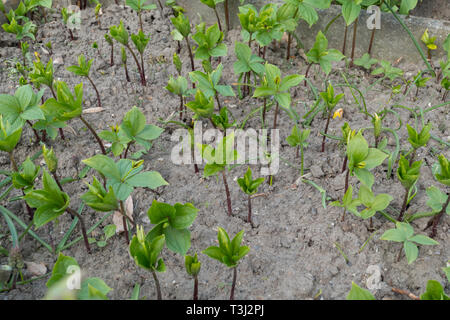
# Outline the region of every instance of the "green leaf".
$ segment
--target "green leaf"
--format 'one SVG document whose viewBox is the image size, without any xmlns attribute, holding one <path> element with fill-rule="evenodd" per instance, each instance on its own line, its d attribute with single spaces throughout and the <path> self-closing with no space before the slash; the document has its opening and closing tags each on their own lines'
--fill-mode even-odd
<svg viewBox="0 0 450 320">
<path fill-rule="evenodd" d="M 79 267 L 77 261 L 73 258 L 69 256 L 65 256 L 61 253 L 60 252 L 57 260 L 53 268 L 51 278 L 47 281 L 46 285 L 48 289 L 71 273 L 69 273 L 69 268 L 70 266 L 74 266 Z"/>
<path fill-rule="evenodd" d="M 202 251 L 202 253 L 210 257 L 223 263 L 223 258 L 225 255 L 221 250 L 220 248 L 213 246 L 210 247 Z"/>
<path fill-rule="evenodd" d="M 115 162 L 110 158 L 104 155 L 96 155 L 92 157 L 81 161 L 84 163 L 88 166 L 95 169 L 96 170 L 105 176 L 112 179 L 120 181 L 121 180 L 121 176 L 117 166 Z"/>
<path fill-rule="evenodd" d="M 360 287 L 355 283 L 352 280 L 352 287 L 346 298 L 348 300 L 375 300 L 375 297 L 367 290 Z"/>
<path fill-rule="evenodd" d="M 153 171 L 149 171 L 141 173 L 140 173 L 128 179 L 126 179 L 126 183 L 134 187 L 146 187 L 152 189 L 156 189 L 161 186 L 162 186 L 170 184 L 165 180 L 162 177 L 159 172 Z"/>
<path fill-rule="evenodd" d="M 436 245 L 440 244 L 436 241 L 426 236 L 418 234 L 419 235 L 414 235 L 414 236 L 409 238 L 408 240 L 411 241 L 415 242 L 422 245 Z"/>
<path fill-rule="evenodd" d="M 112 289 L 101 279 L 97 277 L 93 277 L 87 279 L 83 281 L 81 285 L 81 289 L 78 295 L 79 300 L 107 300 L 106 296 Z M 93 287 L 96 290 L 92 290 Z"/>
<path fill-rule="evenodd" d="M 375 180 L 375 179 L 372 173 L 368 170 L 364 168 L 364 169 L 363 169 L 358 168 L 354 169 L 355 176 L 364 184 L 371 189 L 373 185 Z"/>
<path fill-rule="evenodd" d="M 354 22 L 359 15 L 361 10 L 361 6 L 357 4 L 352 0 L 343 0 L 344 2 L 342 6 L 342 14 L 344 18 L 347 25 L 348 26 Z"/>
<path fill-rule="evenodd" d="M 163 230 L 165 235 L 167 247 L 172 251 L 180 254 L 185 255 L 189 249 L 191 245 L 190 236 L 190 231 L 186 229 L 176 229 L 171 226 L 169 226 Z"/>
<path fill-rule="evenodd" d="M 380 239 L 383 240 L 385 240 L 397 242 L 402 242 L 406 241 L 407 237 L 406 237 L 405 233 L 400 230 L 396 229 L 390 229 L 386 231 L 383 234 Z"/>
<path fill-rule="evenodd" d="M 434 280 L 429 280 L 427 283 L 426 292 L 421 295 L 420 298 L 422 300 L 450 300 L 450 298 L 445 294 L 444 289 L 440 283 L 438 281 Z"/>
<path fill-rule="evenodd" d="M 404 249 L 408 264 L 410 264 L 416 260 L 418 256 L 418 247 L 413 243 L 409 241 L 405 241 L 404 244 Z"/>
</svg>

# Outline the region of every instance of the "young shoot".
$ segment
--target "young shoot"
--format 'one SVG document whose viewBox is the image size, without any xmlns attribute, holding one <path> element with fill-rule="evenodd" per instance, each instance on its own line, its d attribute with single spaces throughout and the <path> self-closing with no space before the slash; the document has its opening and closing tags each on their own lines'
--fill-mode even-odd
<svg viewBox="0 0 450 320">
<path fill-rule="evenodd" d="M 403 202 L 399 216 L 397 221 L 403 221 L 403 217 L 405 213 L 407 206 L 411 200 L 410 195 L 411 190 L 416 184 L 419 178 L 422 161 L 417 161 L 409 162 L 402 154 L 398 163 L 397 176 L 405 190 L 405 194 Z"/>
<path fill-rule="evenodd" d="M 238 233 L 231 241 L 227 233 L 223 228 L 219 227 L 218 230 L 218 238 L 219 246 L 212 246 L 201 252 L 213 259 L 217 260 L 228 267 L 233 269 L 233 280 L 230 295 L 230 300 L 234 300 L 234 295 L 237 278 L 237 269 L 239 261 L 246 255 L 249 253 L 250 249 L 248 246 L 241 246 L 244 230 Z"/>
<path fill-rule="evenodd" d="M 298 158 L 299 154 L 299 149 L 300 151 L 301 162 L 301 166 L 300 175 L 303 176 L 304 174 L 304 150 L 308 145 L 307 139 L 308 139 L 311 132 L 311 130 L 309 129 L 299 130 L 298 126 L 296 124 L 292 129 L 290 137 L 289 135 L 286 140 L 291 147 L 296 147 L 297 149 L 296 153 Z"/>
<path fill-rule="evenodd" d="M 320 95 L 321 99 L 325 102 L 327 113 L 327 120 L 326 124 L 323 138 L 322 143 L 322 147 L 321 152 L 325 152 L 325 146 L 326 136 L 328 132 L 328 129 L 331 117 L 332 117 L 333 111 L 336 106 L 339 102 L 344 96 L 344 93 L 343 93 L 336 95 L 334 93 L 334 89 L 331 83 L 331 81 L 328 85 L 326 92 L 321 92 Z"/>
<path fill-rule="evenodd" d="M 200 271 L 201 267 L 201 262 L 198 261 L 198 257 L 196 252 L 194 256 L 185 255 L 185 265 L 186 271 L 194 280 L 194 287 L 193 300 L 198 300 L 198 275 Z"/>
<path fill-rule="evenodd" d="M 257 192 L 258 190 L 259 185 L 260 185 L 264 182 L 265 178 L 260 178 L 253 180 L 252 177 L 252 172 L 249 166 L 243 178 L 238 178 L 237 182 L 243 192 L 247 194 L 248 198 L 248 217 L 247 222 L 251 224 L 252 228 L 254 225 L 252 219 L 252 215 L 251 196 Z"/>
</svg>

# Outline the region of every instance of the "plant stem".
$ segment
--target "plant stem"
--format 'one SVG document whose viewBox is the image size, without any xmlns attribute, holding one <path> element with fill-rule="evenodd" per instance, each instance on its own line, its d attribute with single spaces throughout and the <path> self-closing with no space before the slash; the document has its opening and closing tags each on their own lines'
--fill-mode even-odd
<svg viewBox="0 0 450 320">
<path fill-rule="evenodd" d="M 180 115 L 179 117 L 180 121 L 182 120 L 183 112 L 183 105 L 184 105 L 183 101 L 183 97 L 180 93 L 179 98 L 180 96 Z"/>
<path fill-rule="evenodd" d="M 370 55 L 371 53 L 374 40 L 376 29 L 375 27 L 374 29 L 372 29 L 371 37 L 368 50 L 368 54 Z"/>
<path fill-rule="evenodd" d="M 254 227 L 252 220 L 252 210 L 251 201 L 251 197 L 252 196 L 248 195 L 248 220 L 247 222 L 251 224 L 252 228 Z"/>
<path fill-rule="evenodd" d="M 12 167 L 15 172 L 18 172 L 18 167 L 13 155 L 13 151 L 8 152 L 9 154 L 9 156 L 11 164 Z"/>
<path fill-rule="evenodd" d="M 430 236 L 432 238 L 434 238 L 436 236 L 437 230 L 437 226 L 440 220 L 446 211 L 447 207 L 449 206 L 450 200 L 450 194 L 448 191 L 447 194 L 447 200 L 439 214 L 432 218 L 428 223 L 426 228 L 432 226 L 432 230 Z"/>
<path fill-rule="evenodd" d="M 307 68 L 306 70 L 305 77 L 305 81 L 304 86 L 306 87 L 307 84 L 306 79 L 307 77 L 308 79 L 308 75 L 311 68 L 313 64 L 314 63 L 310 63 Z"/>
<path fill-rule="evenodd" d="M 230 31 L 230 26 L 229 11 L 228 0 L 225 0 L 224 7 L 225 12 L 225 16 L 227 31 Z"/>
<path fill-rule="evenodd" d="M 91 125 L 84 119 L 82 115 L 79 116 L 80 119 L 91 132 L 94 136 L 100 146 L 101 150 L 104 155 L 106 155 L 105 147 L 104 146 L 102 141 L 97 134 Z"/>
<path fill-rule="evenodd" d="M 113 66 L 114 64 L 114 44 L 112 41 L 111 46 L 111 57 L 110 66 Z"/>
<path fill-rule="evenodd" d="M 214 7 L 214 11 L 218 22 L 219 29 L 222 33 L 222 30 L 223 32 L 221 23 L 216 7 Z"/>
<path fill-rule="evenodd" d="M 74 210 L 67 206 L 66 211 L 74 217 L 76 217 L 79 219 L 81 228 L 82 229 L 82 233 L 84 240 L 86 248 L 89 254 L 91 253 L 90 247 L 88 239 L 84 222 L 83 218 L 81 216 L 78 212 Z"/>
<path fill-rule="evenodd" d="M 342 169 L 342 173 L 344 173 L 347 167 L 348 158 L 349 157 L 345 156 Z"/>
<path fill-rule="evenodd" d="M 233 279 L 231 291 L 230 296 L 230 300 L 234 300 L 234 296 L 235 288 L 237 277 L 237 267 L 234 267 L 233 270 Z"/>
<path fill-rule="evenodd" d="M 392 292 L 399 293 L 397 294 L 405 295 L 414 300 L 421 300 L 420 297 L 419 297 L 415 295 L 410 292 L 403 290 L 395 288 L 391 288 Z"/>
<path fill-rule="evenodd" d="M 155 271 L 154 270 L 150 271 L 152 272 L 153 278 L 155 282 L 156 290 L 157 294 L 157 298 L 158 300 L 162 300 L 161 290 L 159 282 Z"/>
<path fill-rule="evenodd" d="M 218 111 L 220 111 L 221 107 L 220 101 L 218 96 L 217 91 L 215 97 L 215 98 L 217 102 L 218 106 Z"/>
<path fill-rule="evenodd" d="M 41 139 L 37 132 L 32 126 L 32 124 L 30 120 L 26 120 L 26 121 L 29 125 L 33 131 L 34 134 L 37 140 L 37 144 L 38 143 L 42 140 Z"/>
<path fill-rule="evenodd" d="M 129 238 L 128 232 L 127 219 L 127 215 L 125 210 L 123 201 L 121 200 L 119 201 L 120 205 L 120 208 L 123 220 L 122 219 L 124 228 L 125 238 L 128 245 L 130 243 Z"/>
<path fill-rule="evenodd" d="M 268 98 L 264 97 L 264 103 L 263 114 L 262 118 L 263 116 L 263 124 L 265 125 L 266 110 L 267 108 L 267 99 Z"/>
<path fill-rule="evenodd" d="M 405 194 L 402 206 L 398 219 L 399 222 L 403 221 L 403 216 L 406 210 L 407 205 L 408 201 L 408 194 L 409 194 L 408 190 L 405 189 Z"/>
<path fill-rule="evenodd" d="M 140 74 L 141 82 L 142 85 L 145 86 L 146 86 L 145 78 L 143 78 L 142 69 L 138 60 L 135 54 L 129 45 L 126 45 L 126 47 L 130 52 L 131 53 L 134 60 L 137 66 L 139 74 Z"/>
<path fill-rule="evenodd" d="M 301 155 L 301 176 L 305 175 L 304 174 L 304 149 L 303 144 L 300 145 Z"/>
<path fill-rule="evenodd" d="M 277 125 L 277 119 L 279 107 L 279 103 L 277 101 L 276 106 L 274 120 L 273 129 L 276 129 Z"/>
<path fill-rule="evenodd" d="M 322 143 L 322 147 L 321 152 L 324 152 L 325 150 L 326 135 L 328 130 L 329 125 L 331 117 L 331 111 L 329 111 L 327 120 L 325 129 L 324 133 L 326 134 L 323 137 Z"/>
<path fill-rule="evenodd" d="M 61 191 L 64 192 L 64 190 L 58 178 L 56 171 L 55 172 L 51 172 L 52 175 Z"/>
<path fill-rule="evenodd" d="M 141 11 L 138 11 L 138 14 L 140 29 L 143 33 L 144 32 L 143 29 L 143 25 L 142 20 Z"/>
<path fill-rule="evenodd" d="M 191 48 L 188 37 L 185 38 L 185 39 L 187 46 L 188 50 L 191 63 L 191 67 L 192 71 L 195 71 L 195 67 L 194 60 Z"/>
<path fill-rule="evenodd" d="M 144 60 L 143 53 L 144 52 L 140 53 L 141 60 L 141 64 L 142 78 L 146 86 L 147 83 L 145 73 L 145 69 Z"/>
<path fill-rule="evenodd" d="M 343 47 L 342 51 L 343 55 L 345 55 L 346 49 L 346 43 L 348 30 L 348 26 L 346 24 L 345 29 L 344 36 Z"/>
<path fill-rule="evenodd" d="M 231 200 L 230 193 L 226 177 L 225 170 L 226 169 L 222 170 L 222 175 L 225 188 L 227 199 L 228 216 L 231 216 L 232 214 Z"/>
<path fill-rule="evenodd" d="M 99 108 L 102 108 L 102 105 L 100 95 L 98 90 L 92 79 L 88 76 L 87 77 L 88 79 L 92 85 L 96 93 L 98 101 L 98 104 Z"/>
<path fill-rule="evenodd" d="M 290 50 L 291 46 L 292 36 L 290 32 L 288 32 L 288 38 L 287 49 L 286 60 L 289 61 L 290 55 Z"/>
<path fill-rule="evenodd" d="M 198 276 L 196 276 L 198 275 L 194 276 L 194 287 L 193 300 L 198 300 Z"/>
<path fill-rule="evenodd" d="M 130 79 L 127 66 L 126 62 L 123 64 L 124 68 L 127 82 L 130 82 Z"/>
<path fill-rule="evenodd" d="M 351 58 L 350 67 L 353 67 L 354 56 L 356 44 L 356 41 L 357 29 L 359 18 L 355 18 L 357 19 L 354 22 L 354 27 L 353 36 L 352 47 Z"/>
</svg>

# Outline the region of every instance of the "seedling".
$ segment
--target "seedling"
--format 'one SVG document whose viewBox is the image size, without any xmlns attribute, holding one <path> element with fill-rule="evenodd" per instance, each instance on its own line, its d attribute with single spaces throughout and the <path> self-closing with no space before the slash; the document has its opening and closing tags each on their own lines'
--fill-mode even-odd
<svg viewBox="0 0 450 320">
<path fill-rule="evenodd" d="M 298 126 L 296 124 L 292 129 L 290 137 L 289 135 L 286 140 L 291 147 L 297 147 L 297 158 L 299 155 L 299 150 L 300 148 L 301 162 L 301 166 L 300 175 L 303 176 L 304 174 L 304 150 L 308 145 L 307 138 L 308 140 L 311 130 L 309 129 L 299 130 Z"/>
<path fill-rule="evenodd" d="M 432 127 L 431 123 L 425 125 L 419 133 L 413 128 L 408 124 L 406 124 L 407 129 L 409 137 L 408 141 L 409 141 L 412 147 L 410 154 L 409 160 L 410 164 L 411 165 L 414 160 L 416 153 L 419 148 L 424 147 L 426 146 L 431 136 L 430 131 Z"/>
<path fill-rule="evenodd" d="M 444 155 L 440 155 L 438 158 L 439 163 L 436 170 L 435 175 L 436 180 L 445 185 L 448 189 L 450 186 L 450 167 L 449 163 L 447 159 Z M 437 227 L 438 224 L 445 212 L 449 214 L 450 210 L 450 192 L 447 190 L 447 197 L 443 206 L 439 213 L 428 222 L 427 227 L 432 227 L 432 230 L 430 236 L 432 238 L 436 237 Z"/>
<path fill-rule="evenodd" d="M 328 49 L 328 41 L 324 34 L 320 30 L 316 37 L 316 40 L 312 49 L 310 49 L 306 55 L 309 65 L 307 69 L 305 77 L 307 78 L 310 69 L 313 64 L 319 64 L 321 68 L 327 76 L 330 72 L 332 67 L 331 62 L 334 61 L 339 61 L 343 59 L 344 55 L 336 49 Z"/>
<path fill-rule="evenodd" d="M 140 31 L 144 32 L 143 31 L 142 14 L 143 9 L 144 10 L 148 10 L 148 11 L 156 9 L 157 7 L 156 5 L 152 3 L 147 3 L 150 1 L 146 0 L 126 0 L 126 5 L 130 7 L 134 10 L 136 11 L 139 21 Z"/>
<path fill-rule="evenodd" d="M 195 71 L 194 57 L 193 56 L 191 47 L 189 41 L 189 36 L 191 33 L 191 28 L 189 18 L 184 15 L 184 14 L 180 12 L 177 17 L 171 18 L 171 20 L 175 28 L 172 32 L 173 37 L 177 41 L 181 41 L 185 39 L 189 54 L 190 59 L 191 61 L 191 65 L 192 71 Z"/>
<path fill-rule="evenodd" d="M 202 23 L 196 27 L 197 31 L 192 37 L 198 45 L 197 49 L 195 51 L 195 59 L 206 60 L 211 61 L 212 57 L 221 57 L 226 56 L 228 51 L 227 46 L 223 42 L 224 35 L 223 33 L 216 24 L 206 29 L 206 23 Z"/>
<path fill-rule="evenodd" d="M 436 38 L 437 37 L 430 37 L 428 31 L 428 27 L 423 34 L 421 38 L 421 41 L 426 45 L 427 49 L 428 60 L 431 61 L 431 59 L 432 53 L 431 55 L 432 50 L 436 50 L 437 49 L 437 45 L 435 44 Z"/>
<path fill-rule="evenodd" d="M 23 162 L 20 170 L 13 173 L 11 177 L 14 188 L 23 190 L 25 194 L 33 189 L 37 178 L 41 170 L 40 166 L 36 166 L 30 158 L 31 157 L 27 157 L 25 161 Z"/>
<path fill-rule="evenodd" d="M 146 86 L 146 82 L 145 75 L 143 71 L 143 67 L 139 62 L 134 52 L 131 48 L 129 42 L 129 35 L 124 25 L 121 19 L 119 26 L 110 26 L 110 34 L 112 38 L 113 38 L 129 50 L 135 61 L 140 77 L 142 86 Z M 136 42 L 140 46 L 137 50 L 144 50 L 148 42 L 147 38 L 141 31 L 138 35 L 134 37 L 133 41 L 136 46 Z"/>
<path fill-rule="evenodd" d="M 11 126 L 9 122 L 3 120 L 3 116 L 4 115 L 0 114 L 0 150 L 8 153 L 10 160 L 12 168 L 16 173 L 18 170 L 17 164 L 15 160 L 13 155 L 13 151 L 15 148 L 21 137 L 22 131 L 22 127 L 17 127 Z"/>
<path fill-rule="evenodd" d="M 351 60 L 351 66 L 353 65 L 355 46 L 356 48 L 356 38 L 358 22 L 359 18 L 358 19 L 362 6 L 362 0 L 337 0 L 342 6 L 342 15 L 344 19 L 346 24 L 345 28 L 343 48 L 342 52 L 345 54 L 346 50 L 346 40 L 347 36 L 348 28 L 352 23 L 354 24 L 353 37 L 352 45 Z"/>
<path fill-rule="evenodd" d="M 119 201 L 120 207 L 120 211 L 123 217 L 123 221 L 125 232 L 125 236 L 127 243 L 129 243 L 127 226 L 126 222 L 127 216 L 124 206 L 124 201 L 129 197 L 136 187 L 148 188 L 153 190 L 161 186 L 168 184 L 157 171 L 151 171 L 141 172 L 143 169 L 143 160 L 137 162 L 127 159 L 120 159 L 117 163 L 110 158 L 104 155 L 96 155 L 88 159 L 81 161 L 88 166 L 96 170 L 106 178 L 106 186 L 98 191 L 101 200 L 107 201 L 108 206 L 113 206 L 113 195 Z M 97 189 L 99 184 L 94 181 L 93 187 Z M 108 189 L 108 193 L 113 192 L 108 199 L 106 192 Z"/>
<path fill-rule="evenodd" d="M 225 172 L 226 166 L 233 163 L 238 159 L 238 155 L 236 150 L 234 150 L 234 133 L 225 137 L 216 143 L 218 147 L 214 148 L 209 145 L 205 145 L 197 144 L 197 146 L 201 151 L 201 157 L 207 161 L 204 170 L 204 176 L 207 177 L 214 175 L 220 172 L 222 173 L 223 181 L 225 188 L 227 199 L 228 216 L 232 215 L 231 199 L 227 181 Z"/>
<path fill-rule="evenodd" d="M 201 267 L 201 262 L 198 261 L 197 253 L 193 256 L 186 255 L 185 258 L 185 265 L 186 271 L 189 275 L 193 277 L 194 281 L 194 287 L 193 300 L 198 300 L 198 275 L 200 271 Z"/>
<path fill-rule="evenodd" d="M 202 118 L 211 119 L 212 115 L 214 112 L 214 102 L 213 97 L 207 98 L 204 93 L 200 90 L 197 90 L 196 93 L 195 98 L 194 100 L 187 103 L 186 106 L 190 109 L 195 113 L 194 118 L 195 119 L 200 119 Z"/>
<path fill-rule="evenodd" d="M 219 28 L 221 32 L 223 31 L 220 19 L 216 8 L 217 4 L 224 2 L 224 0 L 201 0 L 201 2 L 209 7 L 214 10 L 214 12 L 216 16 Z"/>
<path fill-rule="evenodd" d="M 223 66 L 224 65 L 220 64 L 215 70 L 210 73 L 205 73 L 198 71 L 190 72 L 189 75 L 192 81 L 198 84 L 198 89 L 201 90 L 207 99 L 214 97 L 217 102 L 219 110 L 221 109 L 221 106 L 219 98 L 219 94 L 226 97 L 234 97 L 235 94 L 231 86 L 227 85 L 219 85 L 222 76 Z"/>
<path fill-rule="evenodd" d="M 375 75 L 384 74 L 383 78 L 388 78 L 392 81 L 393 81 L 397 78 L 402 76 L 403 74 L 403 70 L 393 67 L 389 61 L 382 60 L 378 63 L 382 66 L 372 71 L 371 75 Z"/>
<path fill-rule="evenodd" d="M 349 136 L 349 140 L 347 144 L 347 150 L 346 152 L 348 160 L 348 165 L 345 186 L 345 192 L 348 188 L 348 178 L 350 174 L 355 176 L 364 184 L 368 187 L 371 188 L 374 182 L 374 177 L 370 170 L 382 164 L 388 155 L 376 148 L 370 148 L 366 140 L 362 135 L 362 131 L 359 131 L 355 136 Z"/>
<path fill-rule="evenodd" d="M 91 244 L 95 243 L 99 248 L 102 248 L 106 246 L 107 245 L 107 241 L 113 236 L 115 235 L 116 231 L 116 225 L 112 224 L 105 226 L 105 228 L 103 230 L 103 234 L 100 239 L 100 240 L 95 239 L 97 238 L 89 238 L 89 243 Z"/>
<path fill-rule="evenodd" d="M 97 95 L 98 104 L 99 108 L 102 108 L 102 105 L 100 95 L 98 90 L 95 84 L 90 76 L 89 76 L 92 63 L 93 63 L 93 59 L 86 61 L 85 55 L 81 54 L 83 55 L 78 56 L 78 66 L 75 66 L 77 65 L 67 67 L 66 69 L 76 75 L 87 78 L 93 87 Z"/>
<path fill-rule="evenodd" d="M 328 131 L 329 123 L 334 109 L 341 99 L 345 96 L 344 93 L 339 94 L 335 96 L 334 93 L 334 89 L 331 83 L 332 82 L 330 82 L 327 88 L 326 92 L 322 92 L 321 91 L 320 96 L 325 103 L 328 115 L 326 125 L 322 142 L 322 147 L 321 151 L 323 152 L 325 151 L 325 147 L 326 135 Z"/>
<path fill-rule="evenodd" d="M 239 83 L 244 77 L 244 82 L 250 82 L 251 78 L 251 73 L 253 73 L 255 79 L 254 83 L 256 86 L 256 76 L 261 77 L 263 76 L 265 69 L 263 64 L 264 60 L 258 56 L 253 54 L 249 46 L 245 44 L 240 42 L 235 42 L 235 51 L 237 60 L 234 64 L 234 72 L 239 75 Z M 244 96 L 250 93 L 250 86 L 244 86 Z"/>
<path fill-rule="evenodd" d="M 137 230 L 136 235 L 134 235 L 129 247 L 130 255 L 138 266 L 151 272 L 155 282 L 157 297 L 158 300 L 162 300 L 161 288 L 157 277 L 156 272 L 165 272 L 166 268 L 162 258 L 158 258 L 165 244 L 165 236 L 163 235 L 157 237 L 152 240 L 149 239 L 149 233 L 145 234 L 142 226 L 137 226 Z"/>
<path fill-rule="evenodd" d="M 14 17 L 9 24 L 7 23 L 3 24 L 2 27 L 3 28 L 5 32 L 13 34 L 16 36 L 16 40 L 20 41 L 21 40 L 27 37 L 34 41 L 35 39 L 36 25 L 29 21 L 24 24 L 23 26 L 18 23 Z"/>
<path fill-rule="evenodd" d="M 272 97 L 276 102 L 276 107 L 273 126 L 273 129 L 276 129 L 277 123 L 278 110 L 280 106 L 285 110 L 289 110 L 291 106 L 291 96 L 289 91 L 292 87 L 296 86 L 304 80 L 305 76 L 295 74 L 291 75 L 281 78 L 281 72 L 279 68 L 272 64 L 266 63 L 265 66 L 265 74 L 264 78 L 260 87 L 256 88 L 253 98 L 262 97 Z M 266 113 L 264 109 L 263 114 Z M 264 114 L 263 117 L 264 120 Z"/>
<path fill-rule="evenodd" d="M 139 34 L 132 34 L 131 37 L 132 40 L 140 55 L 141 59 L 141 69 L 144 82 L 145 84 L 146 82 L 145 71 L 144 56 L 144 52 L 147 46 L 150 39 L 150 35 L 145 35 L 140 29 L 138 33 Z"/>
<path fill-rule="evenodd" d="M 242 191 L 248 195 L 248 218 L 247 222 L 251 224 L 252 227 L 254 227 L 252 219 L 252 215 L 251 196 L 257 192 L 258 190 L 259 185 L 264 182 L 265 178 L 260 178 L 253 180 L 252 177 L 252 172 L 249 166 L 247 170 L 247 171 L 243 178 L 238 178 L 237 182 L 240 187 Z"/>
<path fill-rule="evenodd" d="M 188 229 L 192 224 L 197 216 L 198 210 L 190 203 L 183 204 L 177 203 L 174 206 L 153 200 L 152 204 L 147 213 L 151 223 L 155 225 L 148 235 L 148 239 L 151 241 L 157 237 L 164 235 L 166 244 L 169 250 L 185 256 L 191 245 L 190 232 Z"/>
<path fill-rule="evenodd" d="M 57 97 L 48 99 L 41 108 L 43 109 L 44 113 L 49 114 L 51 118 L 55 118 L 59 121 L 67 121 L 78 117 L 90 131 L 93 134 L 99 145 L 103 154 L 107 154 L 103 144 L 103 143 L 91 125 L 86 121 L 82 115 L 83 91 L 83 84 L 78 84 L 74 89 L 74 95 L 70 90 L 65 82 L 60 81 L 56 83 L 57 91 Z"/>
<path fill-rule="evenodd" d="M 92 277 L 82 280 L 80 279 L 80 288 L 71 288 L 67 285 L 74 280 L 69 277 L 80 276 L 80 267 L 77 261 L 73 258 L 69 256 L 64 256 L 61 252 L 52 270 L 52 274 L 46 285 L 48 289 L 47 293 L 44 299 L 49 300 L 108 300 L 107 294 L 112 290 L 102 279 L 96 277 Z"/>
<path fill-rule="evenodd" d="M 22 128 L 26 122 L 32 129 L 36 137 L 37 142 L 39 142 L 40 138 L 37 132 L 33 127 L 32 121 L 45 119 L 45 117 L 39 106 L 42 97 L 44 93 L 44 90 L 40 90 L 37 94 L 33 91 L 31 85 L 26 85 L 18 88 L 13 96 L 4 94 L 0 94 L 0 112 L 6 121 L 10 123 L 11 127 L 16 128 Z"/>
<path fill-rule="evenodd" d="M 156 139 L 161 135 L 164 130 L 154 125 L 150 125 L 146 124 L 146 119 L 143 113 L 136 107 L 134 107 L 126 113 L 120 126 L 113 126 L 110 131 L 104 131 L 100 132 L 99 136 L 107 141 L 112 142 L 112 151 L 115 157 L 122 154 L 125 148 L 125 153 L 123 154 L 123 158 L 127 158 L 129 149 L 133 144 L 137 144 L 145 148 L 132 155 L 132 158 L 138 158 L 149 151 L 152 145 L 151 141 Z"/>
<path fill-rule="evenodd" d="M 419 72 L 414 78 L 413 83 L 415 84 L 416 88 L 416 92 L 415 97 L 417 98 L 419 92 L 419 88 L 421 88 L 426 87 L 426 83 L 432 78 L 430 77 L 424 77 L 422 73 L 419 70 Z"/>
<path fill-rule="evenodd" d="M 96 5 L 94 11 L 95 9 L 95 15 L 99 29 L 101 29 L 101 22 L 100 17 L 102 14 L 102 4 L 98 2 Z"/>
<path fill-rule="evenodd" d="M 180 100 L 180 105 L 179 109 L 180 115 L 180 120 L 182 119 L 183 113 L 184 101 L 184 97 L 188 95 L 188 90 L 187 88 L 188 84 L 186 78 L 180 76 L 176 79 L 171 76 L 167 85 L 165 89 L 174 94 L 178 96 Z"/>
<path fill-rule="evenodd" d="M 218 237 L 219 247 L 215 246 L 212 246 L 201 252 L 213 259 L 217 260 L 229 268 L 233 268 L 233 279 L 230 296 L 230 300 L 234 300 L 234 294 L 237 277 L 237 267 L 239 262 L 243 257 L 249 253 L 250 249 L 248 246 L 241 246 L 244 230 L 238 233 L 231 241 L 227 233 L 223 228 L 219 227 L 218 230 Z"/>
<path fill-rule="evenodd" d="M 112 39 L 109 35 L 110 34 L 105 34 L 104 37 L 106 42 L 110 45 L 111 49 L 110 60 L 110 66 L 113 66 L 114 64 L 114 43 Z M 125 62 L 123 63 L 126 63 L 126 59 L 125 57 Z M 126 52 L 125 55 L 126 57 Z"/>
<path fill-rule="evenodd" d="M 33 190 L 27 193 L 24 198 L 29 206 L 36 209 L 33 220 L 34 225 L 39 228 L 51 221 L 53 221 L 66 212 L 79 219 L 81 228 L 87 251 L 90 253 L 90 248 L 83 218 L 77 211 L 70 208 L 70 198 L 67 193 L 62 191 L 55 180 L 51 176 L 45 168 L 43 171 L 43 185 L 42 189 Z"/>
<path fill-rule="evenodd" d="M 401 156 L 399 162 L 397 173 L 398 178 L 405 190 L 405 194 L 403 204 L 397 221 L 403 221 L 403 216 L 406 210 L 407 205 L 411 200 L 409 196 L 410 194 L 410 190 L 414 187 L 418 180 L 420 175 L 420 171 L 422 163 L 422 161 L 409 162 L 404 156 Z"/>
<path fill-rule="evenodd" d="M 430 280 L 427 282 L 426 291 L 420 296 L 420 300 L 450 300 L 450 298 L 444 291 L 444 289 L 442 285 L 438 281 L 434 280 Z"/>
<path fill-rule="evenodd" d="M 219 128 L 224 134 L 226 136 L 227 129 L 234 127 L 236 125 L 236 121 L 230 122 L 229 117 L 230 114 L 232 116 L 231 112 L 225 107 L 221 108 L 218 115 L 214 114 L 211 117 L 212 122 L 214 123 L 215 127 Z"/>
<path fill-rule="evenodd" d="M 71 25 L 75 25 L 76 19 L 79 18 L 78 14 L 70 14 L 67 9 L 68 8 L 62 8 L 61 13 L 63 20 L 64 25 L 66 25 L 68 31 L 70 36 L 71 41 L 74 41 L 75 39 L 72 29 Z M 68 20 L 71 19 L 71 21 Z"/>
<path fill-rule="evenodd" d="M 34 67 L 32 72 L 28 74 L 32 83 L 38 88 L 42 85 L 47 86 L 50 90 L 54 98 L 57 98 L 53 87 L 54 85 L 54 75 L 53 60 L 50 58 L 46 66 L 43 64 L 39 57 L 37 57 L 36 61 L 33 62 Z"/>
<path fill-rule="evenodd" d="M 357 59 L 354 60 L 354 64 L 358 66 L 360 66 L 367 70 L 370 70 L 372 66 L 378 63 L 378 60 L 373 58 L 371 58 L 369 53 L 365 53 L 361 58 Z"/>
<path fill-rule="evenodd" d="M 417 259 L 419 250 L 418 249 L 417 244 L 424 245 L 438 245 L 439 243 L 432 239 L 426 236 L 418 234 L 414 236 L 414 229 L 408 223 L 400 222 L 396 222 L 396 229 L 390 229 L 384 232 L 380 239 L 385 240 L 397 242 L 401 242 L 403 244 L 403 248 L 409 265 Z M 398 257 L 397 261 L 400 261 L 402 251 L 400 251 Z"/>
<path fill-rule="evenodd" d="M 239 7 L 239 12 L 238 16 L 240 20 L 240 23 L 242 28 L 241 35 L 244 40 L 248 40 L 248 46 L 251 50 L 251 45 L 253 38 L 254 34 L 258 31 L 258 26 L 257 26 L 259 18 L 258 13 L 255 7 L 251 5 L 247 5 Z M 246 80 L 244 77 L 244 82 Z M 247 79 L 248 81 L 251 79 Z"/>
</svg>

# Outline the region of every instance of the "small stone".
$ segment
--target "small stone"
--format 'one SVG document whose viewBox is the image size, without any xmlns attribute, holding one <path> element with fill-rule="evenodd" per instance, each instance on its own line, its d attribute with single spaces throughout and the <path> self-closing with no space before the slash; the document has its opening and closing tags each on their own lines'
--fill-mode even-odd
<svg viewBox="0 0 450 320">
<path fill-rule="evenodd" d="M 324 174 L 321 167 L 317 165 L 314 165 L 310 167 L 310 171 L 313 177 L 318 178 L 322 177 L 323 175 L 324 177 Z"/>
<path fill-rule="evenodd" d="M 41 276 L 46 274 L 47 270 L 46 266 L 42 263 L 29 262 L 25 262 L 27 267 L 27 270 L 31 275 L 36 276 Z"/>
</svg>

